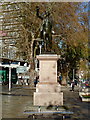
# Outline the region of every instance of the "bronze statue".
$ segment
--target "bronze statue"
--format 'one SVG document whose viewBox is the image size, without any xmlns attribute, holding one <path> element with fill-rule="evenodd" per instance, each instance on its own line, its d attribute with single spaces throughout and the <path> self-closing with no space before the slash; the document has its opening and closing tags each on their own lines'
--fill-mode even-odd
<svg viewBox="0 0 90 120">
<path fill-rule="evenodd" d="M 36 9 L 36 13 L 37 17 L 38 17 L 42 20 L 43 20 L 40 30 L 40 38 L 43 39 L 44 43 L 44 46 L 45 52 L 50 52 L 52 48 L 52 23 L 50 19 L 50 13 L 47 11 L 45 11 L 44 15 L 40 15 L 39 10 L 40 9 L 37 5 Z"/>
</svg>

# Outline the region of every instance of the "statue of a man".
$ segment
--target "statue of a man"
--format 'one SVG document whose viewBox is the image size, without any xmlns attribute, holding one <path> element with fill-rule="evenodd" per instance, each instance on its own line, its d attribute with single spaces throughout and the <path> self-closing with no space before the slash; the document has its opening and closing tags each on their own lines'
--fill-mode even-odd
<svg viewBox="0 0 90 120">
<path fill-rule="evenodd" d="M 37 13 L 36 11 L 37 18 L 38 16 L 42 21 L 43 19 L 42 25 L 40 29 L 40 38 L 43 39 L 44 43 L 45 52 L 50 52 L 52 48 L 52 24 L 50 18 L 50 13 L 47 11 L 46 10 L 44 15 L 40 15 L 39 11 L 39 7 L 37 5 L 36 9 Z"/>
</svg>

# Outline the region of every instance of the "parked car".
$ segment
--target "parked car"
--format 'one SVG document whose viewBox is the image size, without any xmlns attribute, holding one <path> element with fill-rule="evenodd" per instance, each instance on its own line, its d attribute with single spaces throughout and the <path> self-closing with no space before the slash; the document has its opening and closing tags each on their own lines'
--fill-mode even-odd
<svg viewBox="0 0 90 120">
<path fill-rule="evenodd" d="M 86 81 L 85 84 L 86 87 L 90 87 L 90 81 Z"/>
</svg>

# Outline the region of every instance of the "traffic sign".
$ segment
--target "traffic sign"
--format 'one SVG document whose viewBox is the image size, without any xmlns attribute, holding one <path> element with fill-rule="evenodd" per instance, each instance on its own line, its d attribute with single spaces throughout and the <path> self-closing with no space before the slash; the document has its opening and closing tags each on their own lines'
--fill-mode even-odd
<svg viewBox="0 0 90 120">
<path fill-rule="evenodd" d="M 27 67 L 25 66 L 20 66 L 16 68 L 17 70 L 16 69 L 17 73 L 25 73 L 27 71 Z"/>
</svg>

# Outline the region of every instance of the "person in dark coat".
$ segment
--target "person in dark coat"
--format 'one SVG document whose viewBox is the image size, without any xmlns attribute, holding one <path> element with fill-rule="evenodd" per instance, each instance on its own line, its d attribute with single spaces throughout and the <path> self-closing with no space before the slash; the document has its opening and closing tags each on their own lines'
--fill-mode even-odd
<svg viewBox="0 0 90 120">
<path fill-rule="evenodd" d="M 74 81 L 71 83 L 72 91 L 74 91 L 75 84 Z"/>
<path fill-rule="evenodd" d="M 36 85 L 39 81 L 38 82 L 39 76 L 36 76 L 35 80 L 34 81 L 34 87 L 36 87 Z"/>
</svg>

